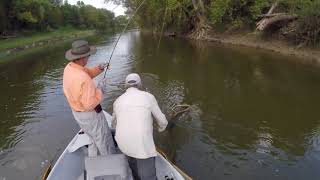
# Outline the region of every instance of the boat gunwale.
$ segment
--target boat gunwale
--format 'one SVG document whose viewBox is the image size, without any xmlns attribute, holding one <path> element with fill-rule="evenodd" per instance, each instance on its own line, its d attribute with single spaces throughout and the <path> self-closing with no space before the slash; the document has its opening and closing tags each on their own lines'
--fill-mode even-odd
<svg viewBox="0 0 320 180">
<path fill-rule="evenodd" d="M 47 168 L 42 176 L 42 180 L 46 180 L 50 175 L 52 171 L 53 172 L 57 167 L 56 164 L 62 160 L 64 154 L 65 155 L 67 152 L 68 148 L 71 144 L 77 137 L 80 131 L 81 133 L 81 131 L 80 129 L 77 133 L 68 144 L 57 160 L 54 164 L 52 163 L 54 160 L 53 158 L 50 164 L 49 163 L 49 168 Z"/>
<path fill-rule="evenodd" d="M 179 172 L 177 173 L 180 173 L 183 177 L 184 178 L 187 180 L 193 180 L 191 177 L 182 170 L 176 165 L 172 162 L 171 161 L 163 151 L 157 147 L 156 149 L 159 155 L 161 156 L 168 162 L 173 166 L 173 168 Z"/>
<path fill-rule="evenodd" d="M 65 154 L 68 153 L 68 148 L 78 135 L 81 130 L 73 137 L 73 138 L 69 143 L 62 153 L 61 154 L 55 163 L 50 163 L 44 172 L 41 177 L 43 177 L 40 179 L 45 180 L 49 178 L 47 177 L 50 177 L 51 172 L 55 172 L 53 171 L 57 168 L 56 164 L 60 162 Z M 163 151 L 158 148 L 156 148 L 157 151 L 159 156 L 160 156 L 166 160 L 181 176 L 187 180 L 192 180 L 192 178 L 183 171 L 172 162 L 171 162 L 167 156 Z"/>
</svg>

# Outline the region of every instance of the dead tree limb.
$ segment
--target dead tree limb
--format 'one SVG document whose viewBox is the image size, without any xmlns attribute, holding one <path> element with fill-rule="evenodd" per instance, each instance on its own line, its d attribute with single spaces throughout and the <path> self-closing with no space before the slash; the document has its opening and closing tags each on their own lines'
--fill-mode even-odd
<svg viewBox="0 0 320 180">
<path fill-rule="evenodd" d="M 288 13 L 274 13 L 272 14 L 263 14 L 258 16 L 258 17 L 263 18 L 268 18 L 280 15 L 284 15 Z"/>
<path fill-rule="evenodd" d="M 262 31 L 266 29 L 274 24 L 278 23 L 289 22 L 298 18 L 298 16 L 297 15 L 293 15 L 283 14 L 285 15 L 280 15 L 276 16 L 266 19 L 264 23 L 259 25 L 258 30 Z"/>
<path fill-rule="evenodd" d="M 269 18 L 264 18 L 258 22 L 257 25 L 257 30 L 258 30 L 262 31 L 260 30 L 264 28 L 261 27 L 266 26 L 263 24 L 267 23 L 267 19 Z M 278 5 L 279 4 L 279 0 L 276 0 L 271 7 L 266 15 L 271 15 L 275 9 Z"/>
</svg>

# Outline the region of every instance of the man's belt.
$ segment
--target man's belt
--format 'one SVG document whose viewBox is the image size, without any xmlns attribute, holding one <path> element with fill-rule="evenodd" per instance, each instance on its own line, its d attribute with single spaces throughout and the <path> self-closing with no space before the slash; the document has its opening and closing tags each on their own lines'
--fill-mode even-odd
<svg viewBox="0 0 320 180">
<path fill-rule="evenodd" d="M 97 112 L 95 113 L 100 113 L 102 110 L 102 106 L 99 104 L 93 109 Z"/>
<path fill-rule="evenodd" d="M 99 103 L 94 109 L 96 113 L 100 113 L 102 111 L 102 107 Z M 76 112 L 85 112 L 83 111 L 79 111 L 73 110 Z"/>
</svg>

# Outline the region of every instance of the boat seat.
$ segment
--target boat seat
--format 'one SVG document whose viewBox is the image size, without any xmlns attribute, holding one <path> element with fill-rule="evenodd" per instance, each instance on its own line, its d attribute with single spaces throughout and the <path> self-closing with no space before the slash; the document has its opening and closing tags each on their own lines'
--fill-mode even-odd
<svg viewBox="0 0 320 180">
<path fill-rule="evenodd" d="M 114 154 L 105 156 L 90 157 L 86 157 L 85 159 L 86 179 L 89 180 L 133 180 L 131 170 L 128 163 L 126 156 L 122 154 Z"/>
</svg>

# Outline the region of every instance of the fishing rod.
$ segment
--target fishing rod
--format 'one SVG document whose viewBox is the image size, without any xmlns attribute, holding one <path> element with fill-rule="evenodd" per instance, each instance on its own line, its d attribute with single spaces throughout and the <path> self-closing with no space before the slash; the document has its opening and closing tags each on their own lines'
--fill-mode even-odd
<svg viewBox="0 0 320 180">
<path fill-rule="evenodd" d="M 107 68 L 106 69 L 104 74 L 104 78 L 105 78 L 107 71 L 111 62 L 111 60 L 117 45 L 122 35 L 125 31 L 135 15 L 140 8 L 144 3 L 147 0 L 143 0 L 141 3 L 129 19 L 126 25 L 121 33 L 118 38 L 114 47 L 113 48 L 112 52 L 109 59 Z"/>
</svg>

